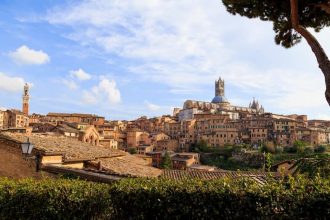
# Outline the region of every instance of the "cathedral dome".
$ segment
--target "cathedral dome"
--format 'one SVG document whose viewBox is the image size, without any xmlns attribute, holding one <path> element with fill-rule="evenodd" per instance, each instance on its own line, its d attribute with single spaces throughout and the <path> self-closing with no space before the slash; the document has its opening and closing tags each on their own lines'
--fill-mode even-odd
<svg viewBox="0 0 330 220">
<path fill-rule="evenodd" d="M 223 96 L 215 96 L 212 101 L 212 103 L 228 103 L 228 100 Z"/>
</svg>

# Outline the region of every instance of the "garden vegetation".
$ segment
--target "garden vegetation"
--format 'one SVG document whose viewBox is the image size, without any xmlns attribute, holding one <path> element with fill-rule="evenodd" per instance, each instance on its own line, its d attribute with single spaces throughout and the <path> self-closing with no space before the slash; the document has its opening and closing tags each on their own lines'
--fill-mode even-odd
<svg viewBox="0 0 330 220">
<path fill-rule="evenodd" d="M 258 184 L 250 179 L 227 179 L 204 181 L 198 179 L 179 181 L 164 179 L 124 179 L 109 185 L 78 180 L 56 179 L 34 180 L 30 179 L 18 180 L 0 179 L 0 219 L 231 219 L 235 218 L 256 219 L 327 219 L 330 215 L 330 180 L 317 176 L 311 179 L 300 176 L 276 179 L 270 177 L 264 185 Z"/>
</svg>

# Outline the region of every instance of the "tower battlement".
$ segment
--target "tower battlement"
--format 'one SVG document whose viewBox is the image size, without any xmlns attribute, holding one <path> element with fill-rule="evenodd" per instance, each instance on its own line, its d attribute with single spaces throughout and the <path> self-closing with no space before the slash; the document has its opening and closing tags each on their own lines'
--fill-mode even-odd
<svg viewBox="0 0 330 220">
<path fill-rule="evenodd" d="M 29 93 L 29 85 L 26 83 L 24 86 L 23 94 L 22 99 L 23 97 L 23 102 L 22 111 L 24 114 L 28 116 L 29 114 L 29 98 L 30 100 Z"/>
</svg>

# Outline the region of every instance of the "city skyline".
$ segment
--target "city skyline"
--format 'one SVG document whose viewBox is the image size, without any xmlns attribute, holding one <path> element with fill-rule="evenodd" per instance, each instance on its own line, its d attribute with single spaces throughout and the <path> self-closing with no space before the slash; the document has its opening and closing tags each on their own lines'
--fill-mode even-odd
<svg viewBox="0 0 330 220">
<path fill-rule="evenodd" d="M 125 2 L 93 1 L 74 2 L 70 1 L 60 4 L 49 1 L 38 2 L 34 1 L 3 1 L 0 14 L 1 42 L 7 42 L 0 45 L 0 88 L 1 100 L 0 107 L 21 109 L 21 94 L 25 81 L 31 84 L 30 112 L 45 114 L 49 112 L 72 112 L 93 113 L 104 116 L 109 119 L 133 119 L 142 115 L 153 116 L 172 113 L 171 107 L 181 107 L 186 99 L 209 101 L 213 98 L 213 82 L 220 76 L 226 80 L 226 96 L 230 102 L 239 106 L 247 106 L 254 96 L 261 101 L 267 111 L 282 114 L 307 114 L 310 119 L 330 119 L 329 107 L 324 97 L 324 87 L 323 76 L 309 47 L 304 42 L 288 50 L 274 44 L 272 24 L 229 15 L 220 2 L 215 0 L 203 4 L 201 0 L 191 4 L 187 1 L 151 1 L 147 3 L 136 1 Z M 330 50 L 330 44 L 325 40 L 330 34 L 330 30 L 323 30 L 317 36 L 326 52 Z M 240 36 L 245 36 L 243 41 Z"/>
</svg>

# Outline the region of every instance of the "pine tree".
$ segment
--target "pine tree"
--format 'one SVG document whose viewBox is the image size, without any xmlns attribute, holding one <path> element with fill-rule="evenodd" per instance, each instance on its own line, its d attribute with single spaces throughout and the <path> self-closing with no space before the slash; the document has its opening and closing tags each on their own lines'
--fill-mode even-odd
<svg viewBox="0 0 330 220">
<path fill-rule="evenodd" d="M 228 12 L 234 15 L 238 14 L 250 18 L 258 18 L 263 21 L 271 21 L 273 24 L 273 29 L 275 32 L 275 40 L 276 44 L 280 44 L 286 48 L 290 48 L 300 42 L 303 36 L 311 48 L 318 62 L 320 68 L 324 75 L 326 87 L 325 96 L 328 103 L 330 106 L 330 60 L 318 41 L 307 28 L 312 28 L 317 32 L 326 27 L 330 26 L 330 0 L 222 0 Z"/>
</svg>

